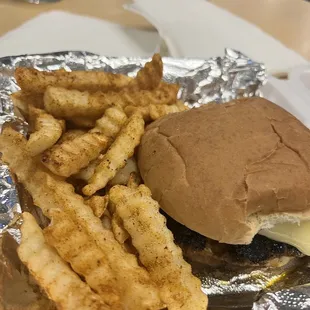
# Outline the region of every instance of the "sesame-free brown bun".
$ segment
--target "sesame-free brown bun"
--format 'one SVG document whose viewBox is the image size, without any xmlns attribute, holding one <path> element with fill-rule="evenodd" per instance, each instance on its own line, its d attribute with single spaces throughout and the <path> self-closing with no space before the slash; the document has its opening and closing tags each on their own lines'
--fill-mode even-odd
<svg viewBox="0 0 310 310">
<path fill-rule="evenodd" d="M 310 132 L 300 121 L 278 106 L 262 98 L 254 98 L 222 104 L 213 104 L 183 112 L 169 115 L 151 124 L 143 137 L 138 156 L 138 163 L 143 180 L 151 190 L 154 198 L 159 201 L 162 208 L 168 215 L 189 228 L 207 237 L 229 244 L 248 244 L 261 228 L 271 228 L 275 223 L 288 222 L 297 222 L 310 218 Z"/>
</svg>

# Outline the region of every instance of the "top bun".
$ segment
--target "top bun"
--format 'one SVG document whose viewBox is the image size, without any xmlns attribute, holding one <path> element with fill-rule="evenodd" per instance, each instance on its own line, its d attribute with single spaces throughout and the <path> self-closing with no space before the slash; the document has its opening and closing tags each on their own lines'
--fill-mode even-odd
<svg viewBox="0 0 310 310">
<path fill-rule="evenodd" d="M 168 215 L 189 228 L 209 238 L 231 244 L 248 244 L 261 228 L 269 228 L 277 223 L 286 222 L 297 222 L 310 218 L 310 132 L 300 121 L 278 106 L 262 98 L 252 98 L 234 101 L 226 104 L 211 104 L 184 112 L 169 115 L 151 124 L 143 137 L 138 156 L 138 163 L 143 180 L 151 190 L 154 198 L 159 201 L 162 208 Z"/>
</svg>

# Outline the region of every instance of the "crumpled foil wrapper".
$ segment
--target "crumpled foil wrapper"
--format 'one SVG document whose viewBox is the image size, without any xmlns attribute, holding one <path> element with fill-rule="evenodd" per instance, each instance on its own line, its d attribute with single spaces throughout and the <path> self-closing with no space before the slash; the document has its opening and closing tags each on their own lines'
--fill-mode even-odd
<svg viewBox="0 0 310 310">
<path fill-rule="evenodd" d="M 228 270 L 224 268 L 213 268 L 206 266 L 197 266 L 193 263 L 193 272 L 201 278 L 203 291 L 209 295 L 210 303 L 210 308 L 219 309 L 240 308 L 257 309 L 310 309 L 310 289 L 307 285 L 310 281 L 310 269 L 307 261 L 300 259 L 284 269 L 243 268 L 238 270 Z M 197 59 L 187 59 L 163 58 L 164 66 L 164 80 L 168 82 L 177 83 L 181 85 L 179 96 L 189 107 L 197 107 L 212 101 L 219 103 L 226 102 L 236 98 L 256 96 L 261 96 L 260 87 L 266 80 L 266 74 L 264 65 L 253 61 L 241 53 L 227 48 L 223 57 L 216 57 L 207 60 Z M 6 309 L 55 309 L 54 305 L 39 288 L 19 260 L 16 251 L 20 238 L 20 215 L 23 210 L 33 213 L 40 224 L 45 225 L 43 216 L 33 204 L 31 198 L 23 188 L 16 183 L 7 166 L 3 164 L 0 168 L 0 304 Z M 50 71 L 63 68 L 67 70 L 101 70 L 134 76 L 148 59 L 144 58 L 112 57 L 100 56 L 85 52 L 60 52 L 52 54 L 28 55 L 0 58 L 0 128 L 7 122 L 21 133 L 27 133 L 27 125 L 15 112 L 9 95 L 19 89 L 14 78 L 14 71 L 16 67 L 23 66 L 33 67 L 39 70 L 46 70 Z"/>
</svg>

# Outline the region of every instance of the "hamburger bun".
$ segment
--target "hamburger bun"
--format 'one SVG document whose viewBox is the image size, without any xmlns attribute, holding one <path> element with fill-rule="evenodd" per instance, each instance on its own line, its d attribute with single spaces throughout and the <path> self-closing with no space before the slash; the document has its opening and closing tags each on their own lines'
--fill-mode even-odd
<svg viewBox="0 0 310 310">
<path fill-rule="evenodd" d="M 138 152 L 138 165 L 145 184 L 151 189 L 153 196 L 160 204 L 162 209 L 172 218 L 191 229 L 209 238 L 228 244 L 249 244 L 260 229 L 269 228 L 278 223 L 293 222 L 310 219 L 310 131 L 296 118 L 278 106 L 262 98 L 252 98 L 234 101 L 226 104 L 212 104 L 180 113 L 171 114 L 151 124 L 147 129 Z"/>
</svg>

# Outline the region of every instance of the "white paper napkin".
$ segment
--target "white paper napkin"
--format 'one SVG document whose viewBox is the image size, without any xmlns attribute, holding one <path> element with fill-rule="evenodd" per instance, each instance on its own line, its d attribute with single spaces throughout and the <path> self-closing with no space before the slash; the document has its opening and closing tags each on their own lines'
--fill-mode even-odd
<svg viewBox="0 0 310 310">
<path fill-rule="evenodd" d="M 247 55 L 254 60 L 265 63 L 269 71 L 273 73 L 286 72 L 294 66 L 307 63 L 303 57 L 286 47 L 281 43 L 252 24 L 204 0 L 134 0 L 133 4 L 126 6 L 126 8 L 144 16 L 147 20 L 155 26 L 167 45 L 171 56 L 178 57 L 196 57 L 207 58 L 222 55 L 225 48 L 229 47 L 240 51 Z"/>
<path fill-rule="evenodd" d="M 0 38 L 0 57 L 5 56 L 32 53 L 46 53 L 58 51 L 73 50 L 81 50 L 96 53 L 107 56 L 149 56 L 153 54 L 159 42 L 158 32 L 146 31 L 124 27 L 98 19 L 89 17 L 72 14 L 60 11 L 51 11 L 53 12 L 44 13 L 25 23 L 18 28 L 11 31 Z"/>
</svg>

